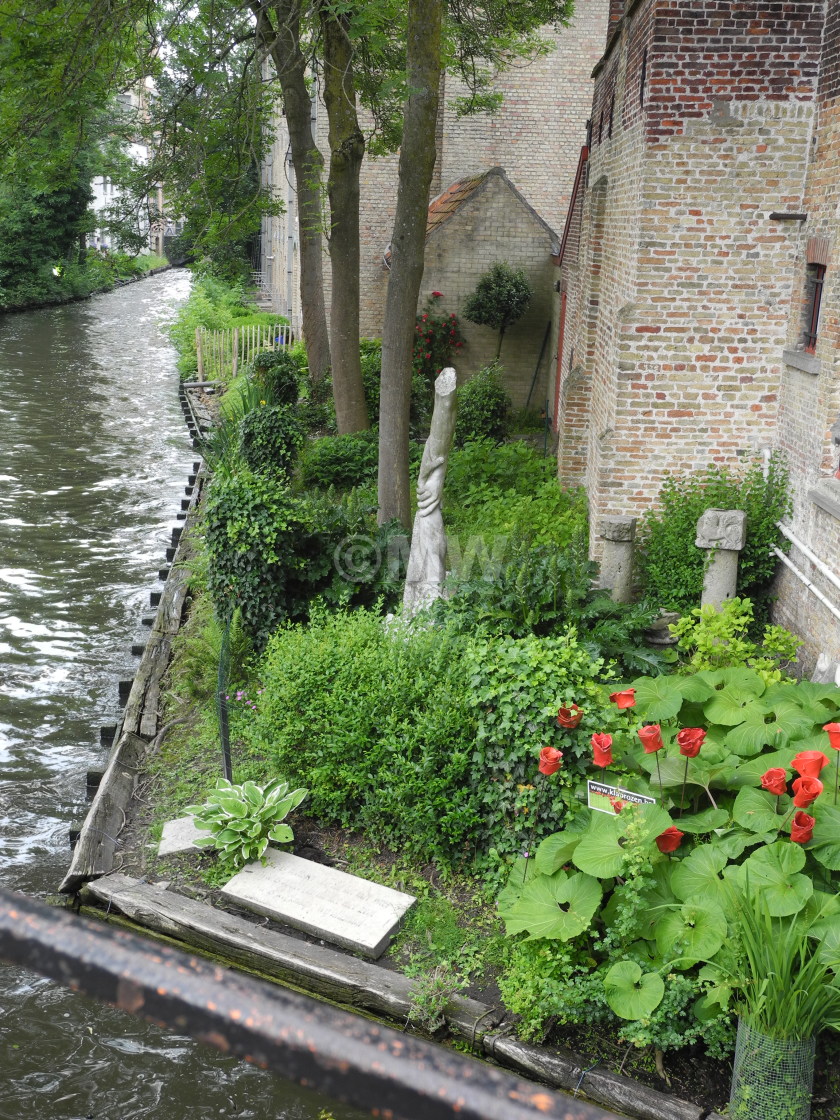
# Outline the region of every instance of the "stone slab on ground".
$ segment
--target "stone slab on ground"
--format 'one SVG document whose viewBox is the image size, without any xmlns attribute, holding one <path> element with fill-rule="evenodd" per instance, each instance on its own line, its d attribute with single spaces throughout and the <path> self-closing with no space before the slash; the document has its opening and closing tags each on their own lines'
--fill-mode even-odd
<svg viewBox="0 0 840 1120">
<path fill-rule="evenodd" d="M 383 953 L 403 916 L 416 900 L 412 896 L 326 866 L 270 848 L 266 854 L 269 863 L 265 866 L 257 862 L 251 863 L 231 879 L 221 892 L 226 901 L 288 925 L 310 935 L 376 959 Z"/>
<path fill-rule="evenodd" d="M 194 845 L 195 840 L 210 836 L 210 832 L 206 830 L 202 831 L 196 828 L 193 817 L 189 815 L 184 817 L 166 822 L 163 827 L 161 840 L 158 849 L 158 856 L 163 857 L 192 850 L 199 851 Z"/>
</svg>

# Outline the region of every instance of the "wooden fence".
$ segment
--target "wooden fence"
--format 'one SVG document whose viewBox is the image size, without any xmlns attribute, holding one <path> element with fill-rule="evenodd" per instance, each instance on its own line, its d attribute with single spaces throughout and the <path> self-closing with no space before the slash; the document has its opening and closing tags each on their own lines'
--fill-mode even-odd
<svg viewBox="0 0 840 1120">
<path fill-rule="evenodd" d="M 199 381 L 212 380 L 229 381 L 238 374 L 240 367 L 250 362 L 259 351 L 291 346 L 295 340 L 291 326 L 284 323 L 273 325 L 251 325 L 215 330 L 200 327 L 196 328 L 196 344 L 198 377 Z"/>
</svg>

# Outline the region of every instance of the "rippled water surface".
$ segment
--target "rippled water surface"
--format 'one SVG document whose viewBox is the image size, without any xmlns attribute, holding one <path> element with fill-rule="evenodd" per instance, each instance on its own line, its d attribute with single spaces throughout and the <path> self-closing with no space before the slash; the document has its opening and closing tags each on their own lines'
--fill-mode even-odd
<svg viewBox="0 0 840 1120">
<path fill-rule="evenodd" d="M 117 680 L 133 675 L 132 641 L 140 640 L 140 618 L 164 557 L 193 458 L 178 404 L 175 358 L 164 329 L 190 287 L 187 272 L 173 271 L 79 304 L 0 317 L 0 883 L 39 898 L 54 893 L 69 863 L 68 827 L 85 814 L 85 771 L 103 762 L 98 727 L 117 722 Z M 276 1082 L 270 1075 L 75 995 L 29 973 L 0 965 L 0 1120 L 202 1120 L 210 1117 L 313 1120 L 329 1102 Z"/>
</svg>

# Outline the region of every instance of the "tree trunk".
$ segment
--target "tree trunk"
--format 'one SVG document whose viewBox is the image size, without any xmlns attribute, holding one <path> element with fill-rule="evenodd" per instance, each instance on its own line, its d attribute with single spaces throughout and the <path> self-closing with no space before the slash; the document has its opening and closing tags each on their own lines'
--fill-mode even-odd
<svg viewBox="0 0 840 1120">
<path fill-rule="evenodd" d="M 300 0 L 249 0 L 251 10 L 256 14 L 258 40 L 271 56 L 281 88 L 289 136 L 299 208 L 300 278 L 303 333 L 311 378 L 315 381 L 321 381 L 330 367 L 330 353 L 323 285 L 321 193 L 323 158 L 315 143 L 312 131 L 311 102 L 306 80 L 306 61 L 300 49 Z"/>
<path fill-rule="evenodd" d="M 409 95 L 405 110 L 403 140 L 400 154 L 397 202 L 391 249 L 391 271 L 388 284 L 383 334 L 378 487 L 380 524 L 396 518 L 407 528 L 411 525 L 408 458 L 412 353 L 417 304 L 423 271 L 429 193 L 436 157 L 435 143 L 439 84 L 441 72 L 441 29 L 443 0 L 408 0 L 407 71 Z"/>
<path fill-rule="evenodd" d="M 359 237 L 360 171 L 365 149 L 365 141 L 358 122 L 353 74 L 353 48 L 348 37 L 345 16 L 336 17 L 326 4 L 319 9 L 324 47 L 324 97 L 329 123 L 330 165 L 328 183 L 330 210 L 329 246 L 332 271 L 332 292 L 330 322 L 330 344 L 332 359 L 332 385 L 339 434 L 368 429 L 369 421 L 362 378 L 359 345 L 360 258 Z"/>
</svg>

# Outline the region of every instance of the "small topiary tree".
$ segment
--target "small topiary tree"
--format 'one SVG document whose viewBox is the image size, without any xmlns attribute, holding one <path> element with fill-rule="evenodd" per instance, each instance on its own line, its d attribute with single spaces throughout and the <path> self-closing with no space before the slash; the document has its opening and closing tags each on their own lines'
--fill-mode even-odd
<svg viewBox="0 0 840 1120">
<path fill-rule="evenodd" d="M 496 358 L 499 358 L 504 334 L 508 327 L 519 320 L 528 308 L 532 294 L 532 288 L 523 270 L 515 270 L 505 262 L 495 262 L 487 273 L 480 278 L 474 291 L 466 300 L 463 310 L 464 317 L 474 323 L 491 327 L 499 332 Z"/>
</svg>

